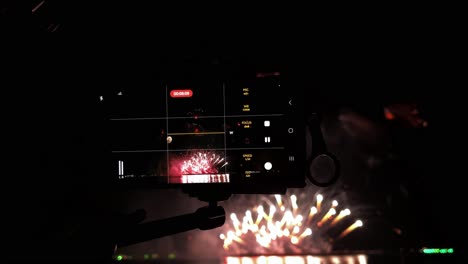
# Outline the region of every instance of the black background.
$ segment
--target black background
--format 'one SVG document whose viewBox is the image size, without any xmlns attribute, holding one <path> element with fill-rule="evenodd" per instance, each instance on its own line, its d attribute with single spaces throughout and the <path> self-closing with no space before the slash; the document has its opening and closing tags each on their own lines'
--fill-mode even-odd
<svg viewBox="0 0 468 264">
<path fill-rule="evenodd" d="M 286 19 L 285 11 L 250 12 L 248 7 L 222 9 L 208 15 L 187 10 L 150 7 L 143 4 L 69 3 L 47 1 L 43 9 L 32 15 L 30 48 L 18 54 L 28 53 L 28 61 L 23 63 L 23 56 L 15 56 L 9 47 L 4 50 L 7 55 L 4 89 L 14 93 L 14 108 L 8 108 L 14 114 L 11 141 L 15 148 L 15 173 L 6 177 L 12 182 L 5 211 L 10 213 L 7 244 L 15 249 L 8 252 L 15 258 L 22 256 L 53 258 L 61 254 L 74 253 L 76 246 L 92 255 L 109 255 L 110 250 L 106 242 L 111 231 L 102 231 L 98 237 L 93 230 L 99 230 L 99 224 L 108 225 L 111 212 L 118 211 L 125 198 L 107 186 L 101 163 L 106 146 L 99 145 L 106 132 L 99 115 L 99 95 L 113 94 L 121 83 L 134 84 L 146 80 L 130 78 L 134 73 L 153 72 L 156 60 L 167 61 L 176 68 L 185 63 L 208 66 L 225 61 L 259 62 L 265 64 L 281 62 L 306 89 L 309 111 L 318 110 L 331 116 L 344 107 L 376 122 L 381 122 L 381 111 L 385 105 L 402 102 L 417 102 L 429 124 L 428 128 L 417 130 L 395 125 L 386 126 L 399 161 L 383 171 L 383 177 L 369 185 L 368 200 L 394 192 L 394 187 L 403 183 L 410 196 L 388 210 L 383 217 L 404 226 L 407 233 L 398 243 L 386 246 L 405 248 L 413 248 L 428 244 L 453 247 L 464 256 L 466 247 L 464 212 L 465 171 L 461 128 L 464 122 L 462 97 L 456 91 L 462 88 L 456 77 L 460 72 L 457 46 L 459 34 L 453 28 L 457 21 L 446 20 L 442 9 L 439 13 L 409 12 L 400 16 L 382 14 L 380 9 L 367 16 L 349 15 L 350 19 L 318 18 L 313 14 L 299 14 L 292 12 L 296 20 Z M 9 33 L 24 32 L 25 28 L 12 3 L 6 2 L 2 8 L 2 19 Z M 84 222 L 85 230 L 76 240 L 55 241 L 54 232 L 71 229 L 69 222 Z M 372 234 L 359 241 L 362 248 L 371 247 Z M 47 29 L 51 23 L 61 25 L 54 33 Z M 345 179 L 358 187 L 360 178 Z M 171 72 L 172 67 L 157 70 Z M 232 11 L 228 18 L 226 9 Z"/>
</svg>

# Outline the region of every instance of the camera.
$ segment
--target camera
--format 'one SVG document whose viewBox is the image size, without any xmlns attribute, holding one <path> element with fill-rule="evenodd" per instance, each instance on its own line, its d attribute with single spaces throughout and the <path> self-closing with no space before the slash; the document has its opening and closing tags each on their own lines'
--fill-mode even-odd
<svg viewBox="0 0 468 264">
<path fill-rule="evenodd" d="M 109 166 L 112 177 L 119 185 L 136 188 L 180 188 L 185 192 L 202 200 L 223 200 L 236 193 L 285 193 L 288 188 L 300 188 L 305 186 L 308 168 L 311 161 L 310 153 L 306 155 L 306 129 L 308 120 L 304 111 L 304 90 L 293 81 L 281 60 L 212 60 L 202 61 L 192 58 L 179 60 L 162 59 L 144 83 L 137 87 L 133 86 L 116 90 L 106 105 L 107 120 L 110 130 L 111 159 Z"/>
</svg>

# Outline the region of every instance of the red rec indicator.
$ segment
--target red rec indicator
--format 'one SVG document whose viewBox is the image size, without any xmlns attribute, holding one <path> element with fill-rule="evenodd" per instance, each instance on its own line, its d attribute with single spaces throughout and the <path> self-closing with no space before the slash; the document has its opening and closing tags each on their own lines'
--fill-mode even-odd
<svg viewBox="0 0 468 264">
<path fill-rule="evenodd" d="M 173 98 L 185 98 L 192 97 L 193 93 L 192 90 L 188 89 L 181 89 L 177 90 L 173 90 L 170 92 L 170 96 Z"/>
</svg>

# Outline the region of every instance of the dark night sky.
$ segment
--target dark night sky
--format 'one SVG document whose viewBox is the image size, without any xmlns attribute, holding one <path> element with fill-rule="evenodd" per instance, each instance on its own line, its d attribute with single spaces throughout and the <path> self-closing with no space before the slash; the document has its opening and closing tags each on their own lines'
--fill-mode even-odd
<svg viewBox="0 0 468 264">
<path fill-rule="evenodd" d="M 355 195 L 354 199 L 369 202 L 368 216 L 373 218 L 374 233 L 395 226 L 402 229 L 402 238 L 384 232 L 381 239 L 363 236 L 352 244 L 367 248 L 379 246 L 395 248 L 386 238 L 395 239 L 398 247 L 418 247 L 428 244 L 436 246 L 466 248 L 463 216 L 464 172 L 458 151 L 463 151 L 457 127 L 461 124 L 459 97 L 451 91 L 457 86 L 454 77 L 459 72 L 452 63 L 454 56 L 443 44 L 450 40 L 450 34 L 434 24 L 417 22 L 400 26 L 386 21 L 378 26 L 369 21 L 333 26 L 329 24 L 317 29 L 304 22 L 283 24 L 272 18 L 261 24 L 233 27 L 227 23 L 216 30 L 211 22 L 188 25 L 163 19 L 162 14 L 153 22 L 134 20 L 132 15 L 143 11 L 137 6 L 114 6 L 74 7 L 60 4 L 40 7 L 33 18 L 35 52 L 32 58 L 30 80 L 38 87 L 45 87 L 31 92 L 19 106 L 34 116 L 30 122 L 17 122 L 16 126 L 23 131 L 17 141 L 36 152 L 20 154 L 20 164 L 25 162 L 31 166 L 18 166 L 25 175 L 19 181 L 13 179 L 13 188 L 24 187 L 22 195 L 16 194 L 10 207 L 20 218 L 12 223 L 19 230 L 10 241 L 21 241 L 18 234 L 27 237 L 52 239 L 57 229 L 68 229 L 76 220 L 89 221 L 95 216 L 104 223 L 108 218 L 100 213 L 103 208 L 126 212 L 139 208 L 148 209 L 148 220 L 194 211 L 201 203 L 180 193 L 165 190 L 159 194 L 144 192 L 123 196 L 108 188 L 105 179 L 96 175 L 102 148 L 95 144 L 103 130 L 95 113 L 95 98 L 123 83 L 132 83 L 132 77 L 152 72 L 154 61 L 162 57 L 173 59 L 187 53 L 198 54 L 190 59 L 201 64 L 217 60 L 234 60 L 256 54 L 256 58 L 271 60 L 279 55 L 291 73 L 312 88 L 306 90 L 306 102 L 324 114 L 323 131 L 329 147 L 343 162 L 343 172 L 339 185 Z M 421 117 L 429 122 L 427 128 L 415 128 L 402 121 L 384 120 L 383 108 L 397 103 L 417 103 Z M 13 12 L 2 6 L 2 16 L 14 26 Z M 52 34 L 46 30 L 52 24 L 61 26 Z M 174 205 L 167 205 L 167 194 L 174 196 Z M 148 9 L 139 19 L 152 18 Z M 77 160 L 83 161 L 77 169 L 74 164 Z M 39 246 L 31 252 L 48 249 Z M 31 168 L 43 168 L 38 173 Z M 28 133 L 33 126 L 34 134 Z"/>
</svg>

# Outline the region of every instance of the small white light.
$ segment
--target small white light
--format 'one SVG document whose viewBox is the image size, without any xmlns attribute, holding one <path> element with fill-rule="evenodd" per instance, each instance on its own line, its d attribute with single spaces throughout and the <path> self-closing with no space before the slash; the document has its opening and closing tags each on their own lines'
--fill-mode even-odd
<svg viewBox="0 0 468 264">
<path fill-rule="evenodd" d="M 267 162 L 264 164 L 264 168 L 267 170 L 271 170 L 272 168 L 272 163 L 271 162 Z"/>
<path fill-rule="evenodd" d="M 322 202 L 323 200 L 323 195 L 319 194 L 318 194 L 316 199 L 317 199 L 318 202 Z"/>
<path fill-rule="evenodd" d="M 316 214 L 318 211 L 316 207 L 314 206 L 312 207 L 311 208 L 311 214 Z"/>
</svg>

